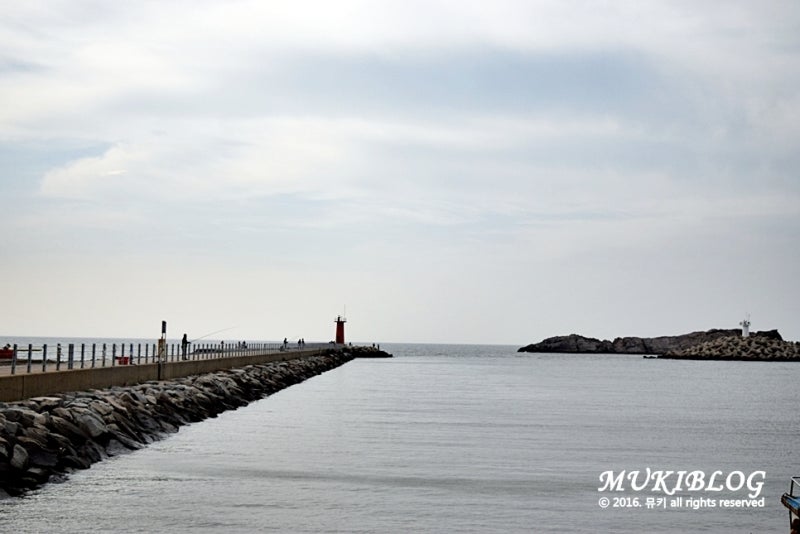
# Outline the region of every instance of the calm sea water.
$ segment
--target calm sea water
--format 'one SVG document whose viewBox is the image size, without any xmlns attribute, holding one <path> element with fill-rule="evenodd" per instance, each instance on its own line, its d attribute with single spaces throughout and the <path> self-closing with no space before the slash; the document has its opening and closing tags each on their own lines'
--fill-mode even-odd
<svg viewBox="0 0 800 534">
<path fill-rule="evenodd" d="M 5 532 L 589 532 L 782 532 L 788 532 L 788 518 L 779 500 L 792 475 L 800 474 L 796 450 L 798 440 L 796 375 L 800 367 L 787 363 L 653 361 L 633 356 L 532 355 L 515 353 L 516 347 L 487 346 L 385 345 L 397 357 L 389 360 L 357 360 L 236 411 L 182 428 L 180 432 L 143 450 L 112 458 L 22 498 L 0 501 L 0 531 Z M 600 508 L 599 475 L 608 470 L 646 469 L 766 472 L 765 507 L 753 509 Z M 726 491 L 704 497 L 744 497 Z M 643 499 L 652 494 L 625 492 Z"/>
</svg>

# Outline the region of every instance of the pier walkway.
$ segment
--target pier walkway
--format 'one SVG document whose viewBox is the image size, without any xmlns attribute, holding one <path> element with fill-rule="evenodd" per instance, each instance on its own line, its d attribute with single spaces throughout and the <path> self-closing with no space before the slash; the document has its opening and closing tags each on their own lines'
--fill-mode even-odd
<svg viewBox="0 0 800 534">
<path fill-rule="evenodd" d="M 79 344 L 71 343 L 37 347 L 29 345 L 22 349 L 16 346 L 10 359 L 4 359 L 0 367 L 0 402 L 12 401 L 64 392 L 123 386 L 154 380 L 168 380 L 180 377 L 257 364 L 296 359 L 321 354 L 329 350 L 343 347 L 332 343 L 278 343 L 188 344 L 185 349 L 181 344 L 162 345 L 154 344 Z"/>
<path fill-rule="evenodd" d="M 6 375 L 121 366 L 186 361 L 193 361 L 281 353 L 291 354 L 300 351 L 309 351 L 318 352 L 324 349 L 341 347 L 333 343 L 227 343 L 210 344 L 188 344 L 185 349 L 178 343 L 165 345 L 159 354 L 158 344 L 126 343 L 104 343 L 100 344 L 72 343 L 66 344 L 13 346 L 11 357 L 0 359 L 0 376 Z"/>
</svg>

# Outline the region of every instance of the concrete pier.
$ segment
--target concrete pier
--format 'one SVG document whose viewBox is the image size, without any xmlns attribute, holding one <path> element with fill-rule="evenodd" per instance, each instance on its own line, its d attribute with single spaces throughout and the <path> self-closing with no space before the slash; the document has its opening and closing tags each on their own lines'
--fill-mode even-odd
<svg viewBox="0 0 800 534">
<path fill-rule="evenodd" d="M 42 372 L 41 365 L 34 366 L 35 372 L 10 375 L 10 365 L 0 366 L 0 402 L 7 402 L 71 391 L 82 391 L 107 388 L 115 386 L 127 386 L 153 380 L 165 380 L 245 366 L 284 361 L 318 355 L 337 347 L 321 345 L 313 348 L 243 352 L 228 356 L 169 361 L 161 363 L 149 363 L 134 365 L 121 365 L 65 369 L 63 365 L 59 371 L 56 365 L 49 365 L 50 370 Z"/>
</svg>

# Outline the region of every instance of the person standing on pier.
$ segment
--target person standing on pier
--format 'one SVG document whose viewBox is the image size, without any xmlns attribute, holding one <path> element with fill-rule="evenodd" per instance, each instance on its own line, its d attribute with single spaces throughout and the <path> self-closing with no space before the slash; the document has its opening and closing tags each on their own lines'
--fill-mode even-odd
<svg viewBox="0 0 800 534">
<path fill-rule="evenodd" d="M 187 351 L 189 343 L 186 332 L 185 334 L 184 332 L 183 337 L 181 342 L 182 350 L 182 359 L 185 360 L 187 359 Z"/>
</svg>

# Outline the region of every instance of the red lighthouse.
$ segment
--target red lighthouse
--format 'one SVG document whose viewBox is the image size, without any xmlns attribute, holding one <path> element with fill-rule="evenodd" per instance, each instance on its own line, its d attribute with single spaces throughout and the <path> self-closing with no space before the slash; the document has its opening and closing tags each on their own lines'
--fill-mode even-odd
<svg viewBox="0 0 800 534">
<path fill-rule="evenodd" d="M 336 329 L 335 344 L 345 344 L 344 327 L 344 323 L 346 322 L 346 318 L 340 315 L 339 315 L 335 321 L 336 325 Z"/>
</svg>

